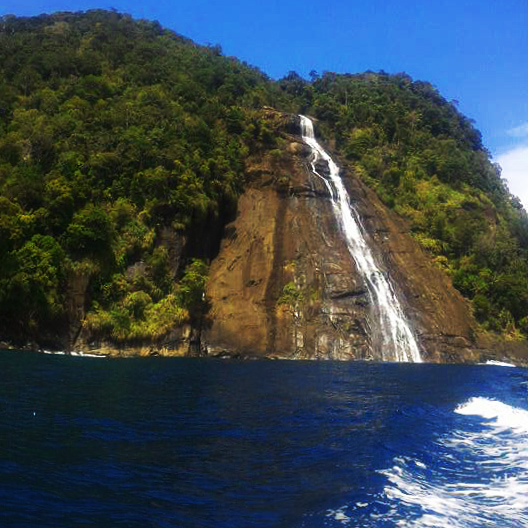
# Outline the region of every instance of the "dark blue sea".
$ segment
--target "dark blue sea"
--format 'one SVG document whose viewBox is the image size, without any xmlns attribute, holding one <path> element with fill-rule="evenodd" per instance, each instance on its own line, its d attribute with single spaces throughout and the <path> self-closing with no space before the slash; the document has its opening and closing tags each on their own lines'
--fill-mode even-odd
<svg viewBox="0 0 528 528">
<path fill-rule="evenodd" d="M 528 370 L 495 366 L 472 366 L 327 362 L 259 361 L 245 362 L 193 359 L 117 359 L 62 356 L 0 350 L 0 526 L 13 528 L 48 527 L 206 528 L 433 527 L 528 527 Z"/>
</svg>

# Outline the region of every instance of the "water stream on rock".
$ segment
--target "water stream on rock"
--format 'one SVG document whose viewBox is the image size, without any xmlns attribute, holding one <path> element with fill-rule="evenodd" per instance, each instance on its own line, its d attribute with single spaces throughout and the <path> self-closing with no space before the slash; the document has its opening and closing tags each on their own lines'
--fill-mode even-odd
<svg viewBox="0 0 528 528">
<path fill-rule="evenodd" d="M 422 362 L 418 345 L 403 312 L 402 307 L 386 274 L 382 272 L 376 264 L 372 253 L 363 234 L 363 229 L 357 212 L 352 205 L 342 180 L 339 175 L 339 169 L 330 156 L 315 139 L 313 124 L 309 118 L 301 115 L 302 138 L 312 149 L 311 167 L 313 172 L 324 181 L 329 191 L 335 215 L 342 228 L 349 251 L 356 263 L 358 269 L 364 277 L 371 300 L 376 310 L 381 344 L 381 355 L 383 360 L 406 362 Z M 319 160 L 328 162 L 329 176 L 318 173 L 316 165 Z"/>
</svg>

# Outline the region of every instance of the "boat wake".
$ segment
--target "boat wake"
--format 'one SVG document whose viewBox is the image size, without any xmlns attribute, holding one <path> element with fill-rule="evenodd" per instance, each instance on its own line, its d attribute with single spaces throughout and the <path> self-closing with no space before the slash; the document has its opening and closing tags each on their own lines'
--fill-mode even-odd
<svg viewBox="0 0 528 528">
<path fill-rule="evenodd" d="M 409 458 L 395 458 L 393 467 L 382 472 L 389 480 L 383 494 L 390 506 L 389 513 L 379 516 L 379 522 L 390 517 L 396 526 L 423 527 L 475 528 L 484 526 L 517 527 L 528 526 L 528 411 L 487 398 L 475 397 L 456 408 L 455 413 L 469 417 L 465 428 L 456 431 L 438 441 L 438 452 L 434 457 L 434 465 L 428 467 L 418 460 Z"/>
</svg>

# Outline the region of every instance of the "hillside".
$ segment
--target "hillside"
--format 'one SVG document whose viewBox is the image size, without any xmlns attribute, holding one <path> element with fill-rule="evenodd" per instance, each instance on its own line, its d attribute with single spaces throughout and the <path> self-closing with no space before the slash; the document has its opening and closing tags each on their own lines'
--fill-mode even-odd
<svg viewBox="0 0 528 528">
<path fill-rule="evenodd" d="M 224 227 L 236 219 L 240 197 L 253 188 L 256 180 L 285 197 L 299 184 L 291 145 L 297 126 L 288 113 L 304 112 L 318 119 L 318 132 L 339 160 L 352 186 L 369 186 L 384 204 L 373 208 L 404 224 L 424 253 L 424 266 L 431 266 L 470 301 L 478 326 L 468 320 L 465 340 L 485 331 L 518 341 L 528 336 L 528 219 L 520 204 L 508 191 L 472 123 L 430 85 L 401 74 L 369 73 L 354 75 L 312 74 L 309 82 L 292 73 L 277 82 L 236 59 L 223 57 L 219 47 L 202 47 L 154 22 L 138 21 L 114 12 L 94 11 L 25 18 L 2 17 L 0 30 L 0 339 L 16 344 L 61 349 L 103 342 L 115 347 L 138 347 L 183 342 L 199 351 L 203 324 L 215 324 L 210 311 L 212 300 L 204 296 L 210 265 L 227 239 Z M 284 273 L 271 284 L 265 298 L 267 318 L 288 312 L 288 295 L 298 295 L 292 273 Z M 268 166 L 263 173 L 257 160 Z M 408 284 L 408 296 L 416 295 Z"/>
<path fill-rule="evenodd" d="M 511 335 L 528 332 L 528 266 L 528 218 L 518 199 L 509 194 L 507 186 L 500 176 L 500 167 L 492 163 L 472 122 L 458 111 L 455 103 L 448 103 L 430 83 L 415 81 L 405 74 L 389 75 L 382 72 L 353 75 L 337 75 L 326 72 L 321 78 L 314 74 L 311 84 L 292 74 L 281 82 L 282 87 L 301 105 L 321 120 L 321 133 L 333 143 L 343 162 L 353 173 L 374 189 L 385 204 L 410 222 L 413 236 L 432 257 L 436 265 L 452 277 L 454 285 L 468 298 L 472 300 L 476 316 L 486 329 Z"/>
<path fill-rule="evenodd" d="M 273 141 L 252 109 L 273 102 L 273 87 L 263 74 L 237 61 L 221 57 L 218 48 L 202 48 L 154 23 L 132 21 L 130 17 L 96 10 L 85 14 L 66 14 L 24 19 L 5 17 L 0 25 L 1 113 L 0 136 L 1 239 L 0 320 L 6 337 L 28 336 L 42 341 L 45 335 L 52 343 L 74 322 L 67 304 L 76 303 L 71 286 L 88 299 L 88 327 L 114 341 L 153 339 L 166 333 L 171 325 L 189 319 L 196 306 L 194 289 L 201 289 L 206 267 L 192 258 L 209 259 L 214 255 L 223 223 L 235 211 L 237 198 L 244 186 L 244 160 L 250 149 Z M 163 236 L 176 238 L 186 247 L 180 263 L 172 259 Z M 173 279 L 182 280 L 188 289 L 178 287 Z"/>
</svg>

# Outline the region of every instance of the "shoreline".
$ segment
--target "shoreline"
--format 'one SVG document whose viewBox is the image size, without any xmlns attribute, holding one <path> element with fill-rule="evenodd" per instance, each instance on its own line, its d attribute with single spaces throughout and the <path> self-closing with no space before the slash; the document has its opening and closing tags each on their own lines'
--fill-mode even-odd
<svg viewBox="0 0 528 528">
<path fill-rule="evenodd" d="M 217 360 L 252 361 L 258 360 L 267 361 L 277 360 L 288 361 L 329 361 L 358 363 L 400 363 L 396 362 L 377 361 L 372 359 L 354 359 L 307 357 L 288 357 L 280 354 L 266 355 L 258 355 L 225 350 L 214 353 L 192 353 L 182 347 L 175 348 L 164 346 L 157 347 L 152 345 L 116 347 L 107 344 L 96 347 L 85 347 L 74 350 L 59 349 L 55 350 L 41 347 L 36 344 L 15 345 L 4 341 L 0 341 L 0 350 L 11 351 L 31 352 L 50 355 L 97 358 L 151 358 L 155 357 L 172 358 L 197 358 Z M 516 357 L 512 354 L 502 354 L 485 349 L 474 348 L 472 352 L 473 358 L 463 358 L 459 361 L 423 361 L 422 365 L 473 365 L 528 368 L 528 359 Z M 412 362 L 402 362 L 412 364 Z"/>
</svg>

